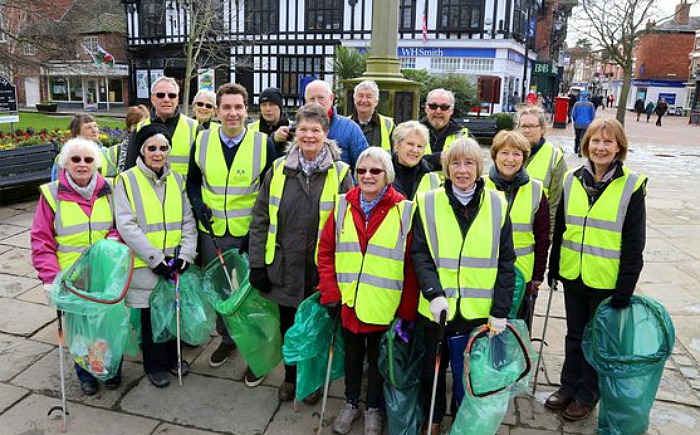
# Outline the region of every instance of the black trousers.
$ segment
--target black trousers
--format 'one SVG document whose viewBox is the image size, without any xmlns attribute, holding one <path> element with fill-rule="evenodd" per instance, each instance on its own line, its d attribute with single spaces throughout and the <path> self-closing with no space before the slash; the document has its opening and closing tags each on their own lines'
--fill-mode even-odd
<svg viewBox="0 0 700 435">
<path fill-rule="evenodd" d="M 661 120 L 663 115 L 657 115 L 657 119 L 656 124 L 657 126 L 661 126 Z"/>
<path fill-rule="evenodd" d="M 574 152 L 578 154 L 581 152 L 581 145 L 582 139 L 585 134 L 587 127 L 585 128 L 575 128 L 575 141 Z"/>
<path fill-rule="evenodd" d="M 153 343 L 150 308 L 142 308 L 140 313 L 142 333 L 142 349 L 144 369 L 146 373 L 167 372 L 173 367 L 177 367 L 177 345 L 176 340 L 172 340 L 162 343 Z"/>
<path fill-rule="evenodd" d="M 381 399 L 383 383 L 383 379 L 378 370 L 378 360 L 381 338 L 384 332 L 377 332 L 361 334 L 356 334 L 344 328 L 342 330 L 344 340 L 345 360 L 345 382 L 346 388 L 345 393 L 346 399 L 354 401 L 359 400 L 361 389 L 364 359 L 366 355 L 369 366 L 368 369 L 367 408 L 379 408 Z"/>
<path fill-rule="evenodd" d="M 278 304 L 280 316 L 280 329 L 283 341 L 288 329 L 293 325 L 296 312 L 298 308 L 279 305 Z M 296 385 L 296 380 L 297 366 L 284 364 L 285 374 L 284 381 Z"/>
<path fill-rule="evenodd" d="M 599 398 L 598 381 L 597 374 L 584 357 L 581 345 L 584 329 L 593 316 L 599 304 L 612 294 L 607 291 L 601 291 L 600 294 L 592 295 L 579 291 L 568 289 L 565 283 L 564 293 L 565 297 L 565 306 L 567 321 L 567 331 L 565 341 L 565 358 L 561 375 L 561 388 L 565 394 L 575 398 L 584 403 L 592 405 L 596 404 Z"/>
</svg>

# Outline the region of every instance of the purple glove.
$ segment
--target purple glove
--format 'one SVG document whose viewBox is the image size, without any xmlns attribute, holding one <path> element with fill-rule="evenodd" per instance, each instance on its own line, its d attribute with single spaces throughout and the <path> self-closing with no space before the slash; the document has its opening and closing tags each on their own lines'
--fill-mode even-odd
<svg viewBox="0 0 700 435">
<path fill-rule="evenodd" d="M 409 342 L 411 332 L 415 326 L 413 321 L 407 322 L 402 319 L 399 319 L 394 330 L 396 334 L 403 343 L 406 344 Z"/>
</svg>

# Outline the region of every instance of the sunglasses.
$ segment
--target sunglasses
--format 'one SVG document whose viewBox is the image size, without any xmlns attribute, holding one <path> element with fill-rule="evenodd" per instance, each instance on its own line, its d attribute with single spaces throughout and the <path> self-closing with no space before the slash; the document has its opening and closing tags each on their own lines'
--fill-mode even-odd
<svg viewBox="0 0 700 435">
<path fill-rule="evenodd" d="M 450 109 L 451 109 L 451 105 L 447 104 L 443 104 L 441 105 L 434 103 L 429 103 L 428 106 L 431 110 L 437 110 L 439 107 L 442 111 L 446 111 Z"/>
<path fill-rule="evenodd" d="M 382 169 L 378 168 L 369 168 L 371 169 L 363 168 L 357 168 L 355 172 L 359 175 L 364 175 L 368 172 L 372 175 L 379 175 L 384 172 L 386 172 Z"/>
<path fill-rule="evenodd" d="M 94 162 L 94 157 L 89 156 L 85 157 L 77 156 L 73 156 L 70 158 L 71 162 L 78 164 L 83 160 L 86 164 L 90 164 Z"/>
<path fill-rule="evenodd" d="M 178 95 L 177 93 L 169 93 L 159 92 L 154 95 L 159 99 L 164 99 L 166 96 L 167 95 L 169 99 L 175 99 L 179 96 Z"/>
<path fill-rule="evenodd" d="M 208 109 L 212 109 L 215 107 L 211 104 L 202 102 L 196 102 L 195 104 L 196 106 L 202 108 L 200 107 L 205 107 Z"/>
<path fill-rule="evenodd" d="M 151 152 L 155 152 L 158 150 L 160 150 L 162 152 L 167 152 L 170 150 L 170 146 L 166 145 L 162 145 L 158 146 L 154 145 L 148 145 L 146 148 L 147 151 Z"/>
</svg>

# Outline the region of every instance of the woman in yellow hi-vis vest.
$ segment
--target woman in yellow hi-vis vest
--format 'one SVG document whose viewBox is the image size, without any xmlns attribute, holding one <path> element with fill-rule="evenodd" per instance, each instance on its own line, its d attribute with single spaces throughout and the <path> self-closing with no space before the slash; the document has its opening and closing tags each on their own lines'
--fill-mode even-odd
<svg viewBox="0 0 700 435">
<path fill-rule="evenodd" d="M 394 144 L 394 153 L 392 157 L 392 161 L 396 176 L 392 186 L 409 200 L 413 200 L 418 194 L 440 187 L 442 182 L 432 166 L 427 159 L 423 158 L 430 139 L 428 129 L 418 121 L 407 121 L 398 125 L 392 134 L 392 139 Z"/>
<path fill-rule="evenodd" d="M 112 190 L 109 184 L 99 173 L 102 162 L 102 153 L 93 141 L 79 138 L 66 141 L 57 158 L 61 170 L 56 181 L 42 185 L 40 189 L 41 194 L 30 233 L 32 262 L 47 293 L 60 271 L 68 269 L 90 245 L 106 237 L 119 238 L 114 224 L 111 200 Z M 94 395 L 98 390 L 98 380 L 76 363 L 75 367 L 84 395 Z M 118 388 L 121 382 L 121 365 L 118 374 L 105 382 L 109 390 Z"/>
<path fill-rule="evenodd" d="M 332 317 L 340 317 L 345 348 L 345 403 L 334 422 L 333 433 L 346 434 L 350 432 L 353 424 L 361 415 L 359 404 L 365 354 L 368 360 L 366 409 L 364 415 L 364 435 L 381 435 L 383 425 L 379 410 L 383 380 L 378 370 L 378 360 L 381 337 L 396 316 L 408 322 L 415 318 L 418 292 L 417 280 L 408 254 L 411 241 L 410 233 L 414 204 L 407 200 L 390 185 L 395 176 L 389 154 L 381 148 L 369 147 L 357 158 L 356 175 L 359 186 L 336 199 L 334 210 L 322 232 L 318 255 L 321 297 L 320 302 L 325 305 Z"/>
<path fill-rule="evenodd" d="M 517 317 L 524 320 L 531 329 L 532 316 L 539 286 L 543 282 L 550 242 L 550 227 L 548 203 L 540 182 L 531 177 L 522 165 L 528 158 L 530 151 L 530 143 L 520 132 L 502 130 L 494 137 L 490 152 L 493 162 L 485 185 L 502 193 L 506 200 L 513 231 L 513 239 L 516 256 L 515 267 L 522 273 L 526 287 Z"/>
<path fill-rule="evenodd" d="M 582 154 L 588 159 L 584 165 L 568 172 L 564 178 L 564 195 L 557 214 L 549 267 L 550 288 L 556 279 L 563 282 L 567 323 L 565 358 L 561 376 L 561 388 L 547 399 L 544 406 L 555 411 L 563 410 L 563 417 L 568 420 L 581 420 L 589 415 L 599 399 L 597 374 L 584 358 L 581 345 L 584 329 L 603 300 L 611 296 L 610 305 L 621 310 L 629 304 L 643 266 L 643 253 L 646 237 L 646 214 L 645 199 L 647 178 L 630 170 L 623 165 L 628 149 L 628 142 L 621 124 L 612 118 L 598 118 L 589 126 L 582 141 Z"/>
<path fill-rule="evenodd" d="M 184 190 L 184 181 L 179 173 L 172 171 L 167 159 L 171 149 L 168 130 L 161 124 L 150 124 L 142 128 L 136 133 L 133 145 L 140 150 L 134 167 L 119 174 L 115 182 L 115 215 L 117 227 L 123 240 L 135 253 L 134 273 L 126 298 L 127 306 L 140 309 L 143 360 L 144 368 L 150 382 L 155 386 L 161 388 L 168 386 L 170 381 L 170 373 L 178 375 L 176 339 L 161 343 L 153 343 L 149 298 L 160 277 L 171 280 L 176 273 L 183 273 L 196 257 L 197 234 L 195 221 Z M 182 360 L 182 375 L 188 374 L 189 365 Z"/>
<path fill-rule="evenodd" d="M 337 196 L 351 189 L 353 184 L 348 165 L 340 160 L 340 151 L 334 143 L 326 140 L 330 122 L 327 113 L 320 105 L 312 103 L 302 107 L 296 114 L 297 127 L 295 141 L 287 156 L 274 160 L 272 170 L 266 174 L 253 209 L 253 217 L 249 231 L 250 283 L 267 298 L 278 304 L 280 315 L 280 326 L 282 337 L 293 324 L 297 309 L 301 302 L 315 291 L 319 281 L 316 263 L 316 251 L 319 234 L 330 214 Z M 285 365 L 285 377 L 277 392 L 280 401 L 290 401 L 295 398 L 296 378 L 296 365 Z M 304 399 L 305 404 L 315 405 L 321 396 L 317 391 Z"/>
<path fill-rule="evenodd" d="M 499 334 L 506 329 L 506 317 L 511 307 L 513 297 L 515 257 L 511 225 L 506 203 L 496 191 L 485 189 L 481 173 L 483 166 L 483 154 L 477 142 L 468 138 L 460 138 L 442 153 L 442 166 L 446 174 L 445 186 L 418 196 L 413 225 L 413 243 L 411 253 L 422 292 L 418 306 L 419 318 L 425 327 L 427 358 L 421 379 L 423 397 L 424 415 L 429 415 L 434 370 L 439 332 L 438 324 L 442 311 L 446 312 L 445 339 L 454 347 L 466 344 L 466 338 L 472 329 L 487 322 L 493 333 Z M 442 345 L 434 413 L 432 423 L 432 433 L 438 433 L 447 407 L 446 392 L 446 373 L 450 358 L 448 347 Z M 453 388 L 452 415 L 456 414 L 459 405 L 458 398 L 463 396 Z M 454 368 L 452 377 L 462 377 Z"/>
</svg>

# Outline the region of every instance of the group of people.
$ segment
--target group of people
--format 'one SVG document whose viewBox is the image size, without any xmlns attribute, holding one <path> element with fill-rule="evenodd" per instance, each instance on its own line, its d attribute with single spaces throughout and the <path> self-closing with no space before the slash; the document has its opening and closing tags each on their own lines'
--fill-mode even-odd
<svg viewBox="0 0 700 435">
<path fill-rule="evenodd" d="M 381 338 L 395 318 L 400 318 L 404 328 L 423 327 L 428 355 L 421 380 L 423 406 L 428 413 L 441 316 L 446 319 L 446 337 L 467 335 L 476 327 L 487 323 L 493 335 L 503 333 L 513 302 L 516 268 L 523 276 L 532 302 L 544 281 L 549 256 L 549 285 L 561 280 L 565 287 L 567 322 L 566 356 L 560 389 L 544 404 L 571 420 L 586 418 L 598 400 L 596 374 L 584 359 L 580 347 L 583 330 L 599 303 L 608 296 L 619 309 L 628 304 L 641 270 L 645 235 L 645 178 L 623 166 L 628 144 L 621 124 L 607 118 L 593 121 L 581 139 L 581 152 L 588 160 L 579 168 L 567 172 L 562 150 L 545 139 L 547 122 L 541 107 L 530 106 L 520 109 L 516 131 L 499 131 L 491 147 L 492 168 L 485 175 L 482 148 L 452 116 L 455 102 L 451 91 L 439 88 L 427 94 L 424 119 L 397 124 L 377 111 L 380 90 L 373 81 L 362 81 L 354 89 L 354 113 L 348 119 L 337 113 L 330 85 L 318 79 L 305 89 L 306 104 L 299 109 L 292 123 L 284 114 L 283 93 L 272 87 L 260 94 L 261 120 L 247 125 L 249 97 L 244 86 L 225 83 L 214 95 L 204 92 L 195 97 L 195 120 L 178 110 L 179 88 L 174 79 L 163 77 L 152 83 L 150 115 L 139 122 L 118 154 L 114 183 L 100 175 L 104 155 L 90 138 L 74 138 L 61 149 L 59 179 L 43 186 L 31 233 L 32 260 L 42 282 L 49 288 L 60 271 L 70 266 L 89 245 L 104 237 L 119 238 L 136 254 L 136 270 L 127 295 L 127 306 L 140 309 L 144 370 L 155 387 L 167 387 L 171 373 L 188 372 L 187 362 L 178 367 L 173 342 L 152 343 L 148 297 L 160 278 L 168 279 L 197 261 L 207 265 L 219 248 L 249 252 L 250 283 L 266 298 L 278 304 L 282 336 L 292 326 L 299 304 L 316 291 L 331 317 L 339 319 L 344 340 L 345 402 L 333 424 L 334 433 L 346 435 L 361 416 L 360 395 L 365 362 L 368 381 L 364 415 L 364 434 L 382 434 L 383 421 L 380 409 L 383 381 L 377 366 Z M 449 363 L 446 347 L 442 347 L 434 415 L 423 427 L 437 434 L 447 410 L 446 374 Z M 222 342 L 209 358 L 211 367 L 222 366 L 237 347 L 220 320 L 216 325 Z M 278 400 L 289 401 L 295 397 L 296 367 L 285 365 Z M 96 394 L 97 381 L 76 365 L 84 394 Z M 248 368 L 243 379 L 252 388 L 263 381 Z M 518 316 L 531 322 L 532 306 L 523 308 Z M 120 375 L 107 381 L 106 388 L 119 388 Z M 311 406 L 319 401 L 320 391 L 303 400 Z M 458 404 L 451 400 L 453 416 Z"/>
<path fill-rule="evenodd" d="M 664 98 L 662 98 L 658 101 L 656 105 L 651 101 L 648 102 L 645 107 L 644 99 L 640 97 L 635 101 L 634 110 L 637 115 L 636 121 L 639 122 L 640 117 L 643 113 L 646 114 L 646 122 L 648 123 L 652 115 L 656 113 L 657 117 L 656 126 L 661 126 L 661 120 L 663 116 L 665 116 L 668 110 L 668 104 Z"/>
</svg>

